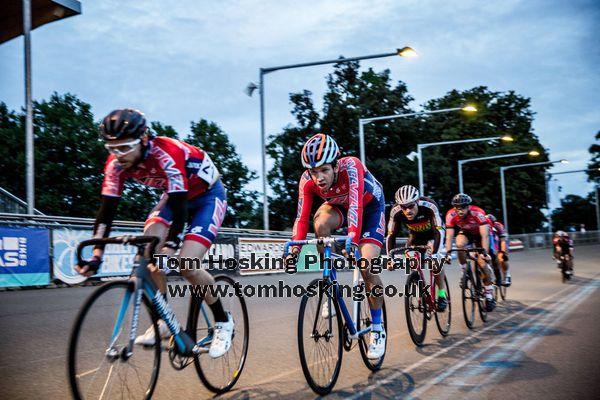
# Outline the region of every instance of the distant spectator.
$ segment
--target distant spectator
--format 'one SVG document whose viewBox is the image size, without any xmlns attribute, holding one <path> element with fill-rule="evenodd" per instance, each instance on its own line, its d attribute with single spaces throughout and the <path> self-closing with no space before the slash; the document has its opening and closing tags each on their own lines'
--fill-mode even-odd
<svg viewBox="0 0 600 400">
<path fill-rule="evenodd" d="M 581 233 L 585 233 L 586 232 L 585 225 L 586 224 L 580 224 L 580 231 Z"/>
</svg>

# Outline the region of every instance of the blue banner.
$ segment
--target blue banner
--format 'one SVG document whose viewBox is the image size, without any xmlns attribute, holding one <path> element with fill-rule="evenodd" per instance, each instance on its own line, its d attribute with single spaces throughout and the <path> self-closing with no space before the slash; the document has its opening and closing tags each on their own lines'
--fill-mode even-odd
<svg viewBox="0 0 600 400">
<path fill-rule="evenodd" d="M 77 261 L 76 256 L 76 249 L 80 242 L 92 238 L 92 230 L 76 230 L 64 228 L 53 230 L 53 259 L 54 265 L 53 269 L 54 277 L 68 284 L 78 284 L 88 279 L 75 271 L 74 267 Z M 110 244 L 106 246 L 103 257 L 103 262 L 98 272 L 94 277 L 128 276 L 131 272 L 133 261 L 137 248 L 133 246 L 127 246 Z M 84 259 L 91 258 L 93 247 L 88 247 L 83 252 L 82 256 Z M 111 232 L 111 236 L 129 235 L 142 234 L 133 232 L 117 232 Z"/>
<path fill-rule="evenodd" d="M 50 280 L 49 251 L 49 234 L 47 229 L 19 228 L 0 227 L 0 287 L 17 286 L 48 285 Z"/>
</svg>

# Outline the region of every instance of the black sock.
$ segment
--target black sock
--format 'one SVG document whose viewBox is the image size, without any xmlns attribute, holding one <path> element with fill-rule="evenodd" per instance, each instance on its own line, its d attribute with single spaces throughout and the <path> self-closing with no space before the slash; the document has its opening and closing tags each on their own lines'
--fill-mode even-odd
<svg viewBox="0 0 600 400">
<path fill-rule="evenodd" d="M 224 310 L 221 302 L 219 298 L 214 303 L 210 305 L 210 307 L 213 313 L 216 322 L 227 322 L 228 318 Z"/>
</svg>

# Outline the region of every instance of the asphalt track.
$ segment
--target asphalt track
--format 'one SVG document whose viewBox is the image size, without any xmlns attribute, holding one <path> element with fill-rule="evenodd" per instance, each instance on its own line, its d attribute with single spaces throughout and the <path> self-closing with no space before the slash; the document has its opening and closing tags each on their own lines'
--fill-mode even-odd
<svg viewBox="0 0 600 400">
<path fill-rule="evenodd" d="M 444 339 L 440 336 L 432 320 L 429 324 L 425 346 L 416 349 L 408 336 L 402 298 L 387 298 L 389 340 L 386 358 L 381 371 L 372 374 L 363 364 L 358 349 L 345 352 L 340 377 L 330 398 L 376 399 L 381 398 L 449 398 L 532 399 L 597 398 L 600 391 L 600 374 L 597 362 L 600 358 L 600 245 L 575 247 L 575 279 L 564 285 L 547 249 L 511 253 L 513 283 L 506 302 L 501 302 L 485 324 L 476 318 L 476 330 L 468 330 L 463 321 L 458 285 L 459 275 L 456 261 L 447 270 L 454 302 L 451 334 Z M 67 342 L 73 321 L 82 302 L 94 288 L 73 288 L 0 292 L 0 399 L 44 399 L 69 397 L 66 369 Z M 264 398 L 315 398 L 301 371 L 296 342 L 297 317 L 300 299 L 296 298 L 248 298 L 251 336 L 246 366 L 235 388 L 221 397 L 237 399 Z M 163 352 L 160 375 L 154 398 L 162 399 L 208 398 L 213 395 L 203 387 L 192 366 L 182 371 L 176 371 L 170 367 L 167 357 Z M 293 274 L 263 275 L 239 278 L 243 284 L 275 283 L 282 278 L 288 285 L 305 284 L 317 276 L 314 272 Z M 385 284 L 403 285 L 406 277 L 402 271 L 386 272 L 381 275 Z M 187 308 L 187 299 L 173 298 L 171 303 L 183 321 Z M 351 273 L 339 273 L 339 280 L 350 283 Z"/>
</svg>

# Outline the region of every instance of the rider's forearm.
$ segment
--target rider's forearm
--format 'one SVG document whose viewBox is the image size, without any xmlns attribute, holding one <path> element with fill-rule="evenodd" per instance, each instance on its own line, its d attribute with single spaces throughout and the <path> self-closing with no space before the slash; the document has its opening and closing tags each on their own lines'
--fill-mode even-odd
<svg viewBox="0 0 600 400">
<path fill-rule="evenodd" d="M 396 247 L 396 239 L 397 235 L 394 233 L 390 233 L 386 238 L 386 251 L 389 256 L 390 251 Z"/>
<path fill-rule="evenodd" d="M 169 244 L 169 247 L 176 248 L 180 242 L 179 236 L 183 231 L 187 217 L 187 192 L 177 192 L 175 193 L 169 193 L 168 203 L 167 203 L 172 212 L 173 217 L 171 225 L 167 235 L 165 244 Z"/>
<path fill-rule="evenodd" d="M 93 238 L 104 238 L 109 236 L 116 213 L 120 197 L 103 196 L 102 197 L 102 202 L 97 214 L 93 230 Z M 94 251 L 94 255 L 101 257 L 103 253 L 104 245 L 96 245 Z"/>
</svg>

